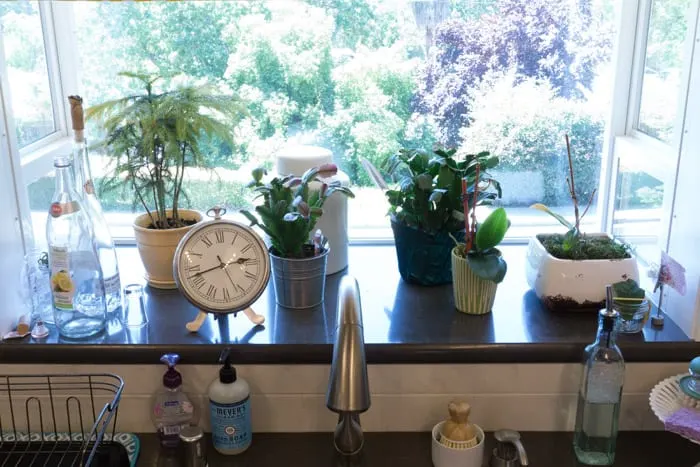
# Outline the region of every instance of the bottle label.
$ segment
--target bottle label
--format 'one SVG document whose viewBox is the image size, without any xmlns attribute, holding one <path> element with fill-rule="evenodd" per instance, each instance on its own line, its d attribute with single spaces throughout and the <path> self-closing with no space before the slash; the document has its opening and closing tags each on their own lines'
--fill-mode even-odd
<svg viewBox="0 0 700 467">
<path fill-rule="evenodd" d="M 49 253 L 50 257 L 51 271 L 51 285 L 54 304 L 55 308 L 70 310 L 73 309 L 73 305 L 74 285 L 70 275 L 70 264 L 68 251 L 68 247 L 62 247 L 52 246 Z"/>
<path fill-rule="evenodd" d="M 212 438 L 214 445 L 219 449 L 228 450 L 241 449 L 246 447 L 252 442 L 250 403 L 250 397 L 236 403 L 228 404 L 223 404 L 210 400 L 210 407 Z"/>
<path fill-rule="evenodd" d="M 80 211 L 80 207 L 79 203 L 75 201 L 72 201 L 67 203 L 60 203 L 56 202 L 52 203 L 50 209 L 50 213 L 52 217 L 56 218 L 60 217 L 60 216 Z"/>
<path fill-rule="evenodd" d="M 114 295 L 119 295 L 121 287 L 119 275 L 116 274 L 112 276 L 104 278 L 105 293 L 107 296 Z"/>
</svg>

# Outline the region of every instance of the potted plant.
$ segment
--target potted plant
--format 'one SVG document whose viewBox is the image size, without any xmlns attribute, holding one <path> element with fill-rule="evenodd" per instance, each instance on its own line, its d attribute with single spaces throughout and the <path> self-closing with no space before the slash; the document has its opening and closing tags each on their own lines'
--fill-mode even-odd
<svg viewBox="0 0 700 467">
<path fill-rule="evenodd" d="M 574 223 L 541 204 L 534 204 L 533 208 L 546 212 L 567 228 L 565 234 L 539 234 L 530 240 L 527 253 L 526 270 L 528 283 L 548 309 L 555 311 L 583 309 L 599 309 L 604 306 L 606 286 L 623 280 L 632 279 L 639 281 L 636 260 L 631 256 L 628 245 L 617 241 L 604 233 L 583 234 L 580 229 L 581 221 L 588 211 L 595 194 L 595 190 L 591 195 L 585 208 L 581 214 L 575 184 L 570 142 L 567 134 L 566 142 L 569 170 L 567 182 L 574 209 Z"/>
<path fill-rule="evenodd" d="M 323 302 L 324 294 L 327 256 L 329 249 L 320 231 L 314 231 L 317 220 L 323 213 L 323 206 L 327 198 L 336 192 L 351 198 L 355 196 L 350 189 L 341 185 L 340 180 L 327 183 L 323 180 L 337 174 L 337 167 L 332 163 L 308 169 L 301 177 L 290 175 L 282 178 L 276 177 L 264 184 L 262 180 L 266 173 L 263 168 L 253 170 L 253 181 L 248 185 L 263 198 L 263 202 L 254 208 L 260 219 L 246 210 L 240 211 L 251 221 L 251 225 L 257 225 L 269 236 L 272 273 L 277 303 L 283 307 L 299 309 L 315 307 Z M 319 183 L 319 189 L 310 189 L 311 183 Z"/>
<path fill-rule="evenodd" d="M 651 308 L 651 304 L 647 298 L 645 290 L 641 288 L 635 280 L 628 279 L 612 284 L 613 294 L 613 307 L 620 313 L 620 319 L 618 331 L 622 333 L 635 333 L 640 332 L 643 328 L 650 315 Z"/>
<path fill-rule="evenodd" d="M 499 208 L 491 212 L 487 218 L 479 225 L 476 219 L 476 211 L 479 189 L 478 184 L 480 168 L 478 163 L 471 191 L 467 179 L 462 182 L 462 200 L 464 208 L 465 243 L 454 241 L 458 244 L 452 249 L 451 256 L 454 300 L 456 308 L 461 312 L 480 315 L 490 312 L 493 306 L 498 284 L 503 281 L 507 271 L 507 265 L 497 247 L 503 239 L 510 225 L 505 209 Z"/>
<path fill-rule="evenodd" d="M 102 182 L 102 190 L 118 189 L 131 190 L 134 194 L 134 207 L 139 206 L 146 212 L 136 217 L 133 225 L 138 250 L 146 271 L 146 277 L 150 286 L 161 288 L 176 288 L 172 273 L 172 260 L 177 245 L 191 227 L 203 218 L 199 212 L 181 208 L 186 196 L 183 187 L 185 170 L 191 167 L 206 167 L 206 155 L 200 151 L 201 137 L 216 137 L 226 142 L 232 142 L 233 128 L 246 111 L 238 97 L 217 94 L 211 85 L 182 87 L 158 93 L 154 91 L 154 84 L 161 77 L 132 73 L 120 73 L 120 76 L 136 79 L 143 85 L 145 92 L 102 103 L 87 110 L 87 118 L 100 120 L 105 133 L 104 138 L 97 144 L 110 159 L 110 173 Z"/>
<path fill-rule="evenodd" d="M 475 155 L 466 155 L 461 161 L 455 158 L 456 149 L 437 148 L 431 153 L 424 151 L 403 149 L 386 160 L 383 167 L 391 177 L 398 180 L 397 186 L 385 192 L 390 204 L 390 215 L 400 273 L 405 282 L 423 285 L 436 285 L 450 283 L 452 279 L 450 258 L 455 238 L 461 242 L 464 238 L 464 209 L 462 201 L 462 180 L 467 179 L 471 188 L 477 178 L 483 189 L 477 193 L 476 205 L 482 205 L 501 196 L 500 184 L 486 172 L 498 165 L 498 158 L 485 151 Z M 373 178 L 377 178 L 378 173 L 375 168 Z M 482 167 L 477 175 L 476 166 Z"/>
</svg>

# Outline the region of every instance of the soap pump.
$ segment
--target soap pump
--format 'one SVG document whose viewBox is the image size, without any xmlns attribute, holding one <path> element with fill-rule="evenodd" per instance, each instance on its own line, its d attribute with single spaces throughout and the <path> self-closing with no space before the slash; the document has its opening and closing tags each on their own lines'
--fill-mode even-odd
<svg viewBox="0 0 700 467">
<path fill-rule="evenodd" d="M 230 355 L 230 349 L 226 348 L 222 353 L 219 360 L 223 365 L 219 371 L 219 375 L 211 384 L 208 391 L 210 406 L 212 440 L 215 449 L 223 455 L 234 455 L 239 454 L 247 450 L 252 442 L 252 437 L 250 403 L 250 391 L 248 383 L 243 379 L 238 377 L 235 368 L 231 366 Z"/>
<path fill-rule="evenodd" d="M 155 396 L 152 414 L 152 418 L 161 440 L 161 444 L 166 447 L 174 447 L 178 445 L 180 430 L 192 423 L 195 415 L 194 407 L 186 393 L 182 391 L 182 375 L 174 368 L 179 360 L 179 354 L 164 354 L 159 361 L 169 366 L 162 378 L 163 388 Z"/>
</svg>

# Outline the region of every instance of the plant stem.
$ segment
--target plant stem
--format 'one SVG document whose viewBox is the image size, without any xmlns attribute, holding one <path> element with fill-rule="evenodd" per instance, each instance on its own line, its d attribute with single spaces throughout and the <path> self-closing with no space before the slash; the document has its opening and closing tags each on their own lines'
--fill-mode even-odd
<svg viewBox="0 0 700 467">
<path fill-rule="evenodd" d="M 462 180 L 462 197 L 464 217 L 465 227 L 465 235 L 468 237 L 471 231 L 469 221 L 469 208 L 468 197 L 467 182 L 464 177 Z"/>
<path fill-rule="evenodd" d="M 571 153 L 570 142 L 568 134 L 566 134 L 565 137 L 570 177 L 569 176 L 568 183 L 570 192 L 570 196 L 572 200 L 574 205 L 575 223 L 575 228 L 576 232 L 580 232 L 580 224 L 579 205 L 575 189 L 575 183 L 573 165 L 572 157 Z M 592 196 L 591 199 L 592 202 Z"/>
<path fill-rule="evenodd" d="M 472 240 L 472 244 L 475 239 L 477 229 L 476 212 L 476 208 L 478 200 L 479 185 L 480 175 L 480 164 L 477 163 L 475 167 L 475 173 L 474 192 L 472 204 L 472 229 L 473 233 Z"/>
</svg>

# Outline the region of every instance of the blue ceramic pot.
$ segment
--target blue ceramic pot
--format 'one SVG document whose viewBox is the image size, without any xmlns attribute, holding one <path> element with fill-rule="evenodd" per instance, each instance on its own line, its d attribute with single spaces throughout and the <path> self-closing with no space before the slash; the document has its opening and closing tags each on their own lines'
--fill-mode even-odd
<svg viewBox="0 0 700 467">
<path fill-rule="evenodd" d="M 408 283 L 428 286 L 452 283 L 451 262 L 451 252 L 455 245 L 454 240 L 445 232 L 431 234 L 392 220 L 391 224 L 394 235 L 400 276 Z M 465 234 L 463 230 L 451 233 L 458 241 L 463 242 Z"/>
</svg>

